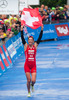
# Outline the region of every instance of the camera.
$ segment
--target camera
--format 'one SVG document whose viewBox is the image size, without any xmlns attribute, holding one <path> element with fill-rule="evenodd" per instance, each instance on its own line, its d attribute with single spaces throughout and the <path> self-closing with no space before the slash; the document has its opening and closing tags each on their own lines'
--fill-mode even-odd
<svg viewBox="0 0 69 100">
<path fill-rule="evenodd" d="M 14 27 L 17 29 L 17 26 Z"/>
</svg>

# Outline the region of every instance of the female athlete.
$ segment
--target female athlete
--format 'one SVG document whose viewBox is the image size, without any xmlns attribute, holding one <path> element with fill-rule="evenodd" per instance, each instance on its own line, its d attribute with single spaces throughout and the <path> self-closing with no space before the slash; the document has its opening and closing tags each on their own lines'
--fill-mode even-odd
<svg viewBox="0 0 69 100">
<path fill-rule="evenodd" d="M 23 26 L 21 26 L 21 36 L 22 42 L 24 46 L 25 56 L 26 60 L 24 66 L 24 68 L 27 80 L 27 85 L 28 93 L 28 97 L 31 97 L 30 88 L 30 86 L 31 84 L 32 92 L 34 91 L 34 85 L 36 81 L 36 55 L 37 47 L 41 40 L 43 32 L 43 24 L 41 27 L 41 31 L 38 39 L 35 43 L 34 40 L 33 36 L 29 36 L 28 39 L 28 45 L 26 42 L 23 35 Z M 31 72 L 31 76 L 30 75 Z M 32 78 L 30 77 L 32 76 Z"/>
</svg>

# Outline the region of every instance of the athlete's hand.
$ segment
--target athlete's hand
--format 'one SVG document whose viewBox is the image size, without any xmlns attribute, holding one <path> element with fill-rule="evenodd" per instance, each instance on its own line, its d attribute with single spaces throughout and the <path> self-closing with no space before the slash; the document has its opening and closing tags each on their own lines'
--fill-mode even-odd
<svg viewBox="0 0 69 100">
<path fill-rule="evenodd" d="M 42 23 L 41 30 L 43 30 L 43 25 Z"/>
</svg>

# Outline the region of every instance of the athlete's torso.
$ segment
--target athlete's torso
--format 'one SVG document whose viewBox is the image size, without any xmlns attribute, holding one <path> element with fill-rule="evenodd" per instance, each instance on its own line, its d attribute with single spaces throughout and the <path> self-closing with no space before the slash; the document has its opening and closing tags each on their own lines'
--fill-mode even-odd
<svg viewBox="0 0 69 100">
<path fill-rule="evenodd" d="M 34 45 L 33 45 L 31 49 L 28 44 L 26 51 L 25 51 L 26 63 L 28 64 L 32 64 L 36 63 L 36 49 Z"/>
</svg>

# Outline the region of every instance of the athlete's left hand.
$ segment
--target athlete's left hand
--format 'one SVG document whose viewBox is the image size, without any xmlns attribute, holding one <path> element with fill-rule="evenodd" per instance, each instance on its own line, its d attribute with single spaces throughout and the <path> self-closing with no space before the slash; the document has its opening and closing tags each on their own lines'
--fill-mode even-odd
<svg viewBox="0 0 69 100">
<path fill-rule="evenodd" d="M 21 31 L 23 31 L 23 29 L 24 25 L 21 25 Z"/>
<path fill-rule="evenodd" d="M 43 25 L 42 23 L 41 30 L 43 30 Z"/>
</svg>

